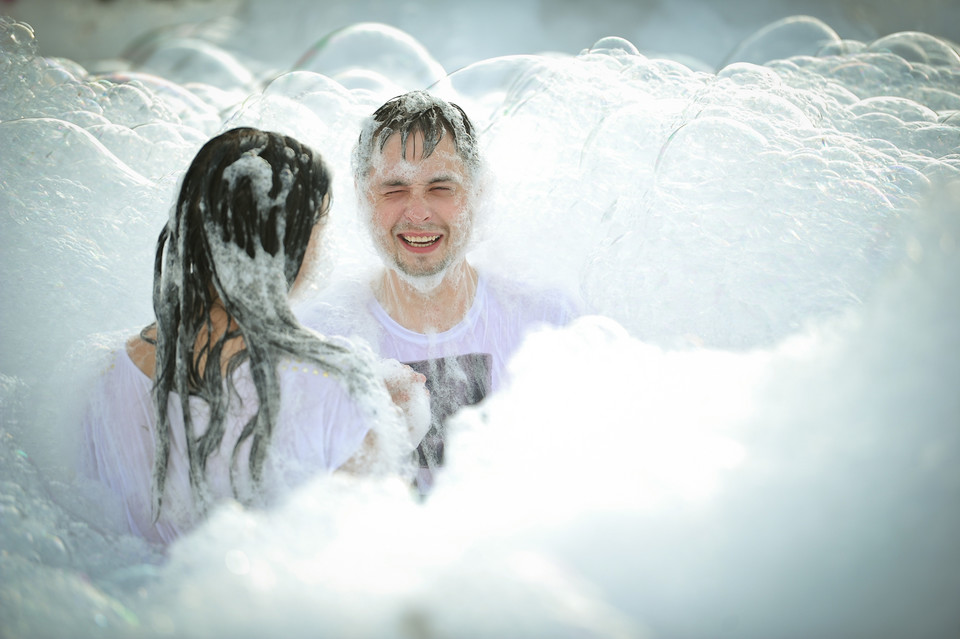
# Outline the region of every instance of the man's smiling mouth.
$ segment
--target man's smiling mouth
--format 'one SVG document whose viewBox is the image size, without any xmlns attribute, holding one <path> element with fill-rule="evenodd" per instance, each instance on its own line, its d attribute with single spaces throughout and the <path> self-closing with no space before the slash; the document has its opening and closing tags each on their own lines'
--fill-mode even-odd
<svg viewBox="0 0 960 639">
<path fill-rule="evenodd" d="M 437 242 L 441 237 L 441 235 L 417 236 L 400 235 L 399 237 L 406 243 L 415 248 L 423 248 L 431 245 Z"/>
</svg>

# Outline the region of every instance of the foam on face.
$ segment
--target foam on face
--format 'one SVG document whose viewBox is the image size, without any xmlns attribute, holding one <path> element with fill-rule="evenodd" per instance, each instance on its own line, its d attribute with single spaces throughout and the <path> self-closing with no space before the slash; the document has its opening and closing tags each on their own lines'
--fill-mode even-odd
<svg viewBox="0 0 960 639">
<path fill-rule="evenodd" d="M 101 633 L 183 634 L 202 627 L 216 634 L 300 632 L 322 614 L 324 631 L 384 636 L 423 630 L 455 637 L 472 618 L 471 633 L 508 636 L 520 622 L 554 636 L 593 630 L 595 635 L 715 636 L 740 630 L 744 636 L 911 636 L 919 626 L 946 637 L 955 630 L 956 575 L 942 568 L 956 558 L 958 485 L 957 406 L 958 204 L 945 189 L 943 210 L 926 205 L 943 183 L 958 180 L 958 68 L 949 45 L 919 34 L 870 43 L 832 42 L 822 53 L 701 73 L 675 61 L 641 57 L 615 41 L 578 56 L 531 56 L 498 75 L 465 68 L 454 102 L 485 105 L 477 124 L 499 187 L 475 264 L 529 281 L 546 280 L 579 290 L 606 317 L 533 338 L 515 362 L 515 386 L 460 418 L 462 436 L 450 439 L 449 473 L 427 505 L 412 504 L 407 487 L 339 478 L 302 489 L 277 513 L 224 509 L 165 556 L 134 539 L 104 533 L 70 510 L 34 464 L 47 448 L 29 434 L 46 431 L 54 443 L 70 437 L 69 391 L 90 368 L 63 356 L 76 341 L 106 328 L 133 332 L 149 321 L 149 270 L 153 240 L 166 217 L 173 180 L 117 159 L 155 153 L 159 165 L 185 164 L 209 133 L 209 109 L 145 83 L 103 98 L 111 88 L 37 56 L 30 31 L 2 18 L 0 106 L 2 259 L 0 310 L 4 354 L 0 391 L 0 476 L 5 509 L 2 559 L 18 595 L 0 598 L 0 616 L 37 635 Z M 390 96 L 346 90 L 325 76 L 308 83 L 302 75 L 282 81 L 239 113 L 247 123 L 300 133 L 346 175 L 359 121 Z M 350 197 L 335 198 L 337 265 L 370 264 L 357 254 L 367 229 Z M 215 618 L 196 608 L 198 591 L 231 614 Z M 236 286 L 267 286 L 259 281 L 237 275 Z M 249 266 L 233 251 L 238 272 Z"/>
<path fill-rule="evenodd" d="M 450 268 L 459 264 L 472 244 L 476 204 L 479 200 L 479 190 L 471 173 L 467 171 L 461 155 L 434 148 L 428 156 L 422 147 L 423 136 L 415 132 L 406 140 L 406 148 L 401 148 L 401 157 L 388 160 L 383 152 L 373 153 L 366 161 L 369 171 L 358 191 L 361 216 L 365 221 L 375 248 L 382 261 L 406 283 L 420 293 L 428 293 L 441 284 L 447 276 Z M 421 225 L 403 216 L 388 228 L 376 216 L 374 209 L 375 190 L 386 184 L 396 183 L 422 185 L 437 177 L 442 177 L 455 184 L 459 190 L 457 212 L 454 218 L 442 220 L 434 216 Z M 445 260 L 430 272 L 413 272 L 395 256 L 394 234 L 407 230 L 440 230 L 439 224 L 450 224 L 447 240 L 450 244 Z M 427 174 L 423 162 L 428 159 L 453 168 L 438 175 Z M 400 135 L 394 132 L 390 137 Z"/>
<path fill-rule="evenodd" d="M 453 128 L 453 138 L 456 142 L 458 154 L 464 162 L 468 177 L 472 178 L 482 165 L 473 138 L 468 135 L 461 114 L 448 103 L 425 91 L 407 93 L 401 105 L 403 110 L 399 117 L 399 125 L 403 128 L 404 115 L 409 119 L 415 118 L 426 109 L 435 108 L 440 110 L 449 126 Z M 370 116 L 363 122 L 360 134 L 360 140 L 354 150 L 352 160 L 355 178 L 359 184 L 364 184 L 376 166 L 376 157 L 381 153 L 389 138 L 399 132 L 389 128 L 376 131 L 382 124 Z M 403 141 L 402 149 L 404 157 L 413 150 L 407 147 L 410 137 Z M 442 135 L 450 135 L 449 131 L 442 130 Z"/>
</svg>

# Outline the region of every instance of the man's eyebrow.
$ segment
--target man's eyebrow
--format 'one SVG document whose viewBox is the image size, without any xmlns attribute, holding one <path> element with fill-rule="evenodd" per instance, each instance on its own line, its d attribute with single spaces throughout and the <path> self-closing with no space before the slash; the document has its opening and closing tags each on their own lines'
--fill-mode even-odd
<svg viewBox="0 0 960 639">
<path fill-rule="evenodd" d="M 462 178 L 456 174 L 439 174 L 429 180 L 428 184 L 447 183 L 462 184 Z M 405 187 L 411 185 L 410 181 L 399 178 L 392 178 L 394 179 L 384 180 L 377 184 L 377 188 Z"/>
<path fill-rule="evenodd" d="M 453 174 L 441 174 L 436 176 L 429 181 L 430 184 L 445 182 L 450 182 L 458 184 L 462 182 L 461 178 L 457 175 Z"/>
</svg>

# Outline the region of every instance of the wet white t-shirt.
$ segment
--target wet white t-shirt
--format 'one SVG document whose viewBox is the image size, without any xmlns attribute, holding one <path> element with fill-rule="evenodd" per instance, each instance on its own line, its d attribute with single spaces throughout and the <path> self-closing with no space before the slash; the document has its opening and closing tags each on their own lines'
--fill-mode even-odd
<svg viewBox="0 0 960 639">
<path fill-rule="evenodd" d="M 129 531 L 151 541 L 168 543 L 195 526 L 202 517 L 189 482 L 189 470 L 180 397 L 172 392 L 168 401 L 171 443 L 163 502 L 157 521 L 152 516 L 152 479 L 154 463 L 156 417 L 151 396 L 152 381 L 131 360 L 124 347 L 113 352 L 107 368 L 98 379 L 84 416 L 80 468 L 81 475 L 100 482 L 119 503 Z M 240 366 L 232 376 L 239 397 L 230 397 L 222 445 L 207 459 L 206 474 L 212 502 L 235 498 L 234 487 L 240 496 L 256 493 L 260 502 L 269 503 L 284 491 L 320 473 L 331 472 L 343 464 L 359 449 L 371 425 L 369 419 L 338 381 L 313 364 L 284 359 L 279 365 L 280 407 L 262 474 L 263 482 L 255 492 L 251 485 L 248 460 L 252 437 L 241 446 L 236 465 L 235 484 L 231 484 L 230 472 L 231 456 L 242 429 L 256 412 L 257 400 L 248 362 Z M 191 397 L 189 406 L 197 433 L 206 432 L 210 407 L 200 398 Z"/>
<path fill-rule="evenodd" d="M 325 335 L 336 335 L 363 340 L 381 357 L 394 359 L 409 365 L 425 375 L 430 394 L 433 425 L 419 448 L 420 466 L 425 469 L 441 465 L 443 461 L 444 422 L 460 407 L 477 403 L 503 386 L 507 379 L 507 363 L 529 332 L 544 325 L 563 326 L 575 318 L 577 307 L 568 297 L 556 291 L 536 289 L 501 278 L 486 277 L 480 273 L 473 303 L 464 318 L 448 331 L 430 334 L 417 333 L 401 326 L 388 315 L 368 287 L 336 288 L 325 291 L 318 299 L 294 309 L 302 324 Z M 421 487 L 430 482 L 422 472 Z"/>
</svg>

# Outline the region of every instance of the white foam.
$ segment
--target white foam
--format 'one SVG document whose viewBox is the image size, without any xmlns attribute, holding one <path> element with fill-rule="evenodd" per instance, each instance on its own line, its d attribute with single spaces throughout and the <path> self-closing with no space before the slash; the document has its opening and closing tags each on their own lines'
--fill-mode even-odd
<svg viewBox="0 0 960 639">
<path fill-rule="evenodd" d="M 451 75 L 437 91 L 465 108 L 475 121 L 497 188 L 471 259 L 481 267 L 581 294 L 598 316 L 530 338 L 513 363 L 513 384 L 489 402 L 460 414 L 448 448 L 449 466 L 429 501 L 416 505 L 403 485 L 346 479 L 306 486 L 275 512 L 257 513 L 227 506 L 164 557 L 137 540 L 108 534 L 79 516 L 58 476 L 78 395 L 101 346 L 148 323 L 153 241 L 168 215 L 176 180 L 201 143 L 217 130 L 249 123 L 296 136 L 319 151 L 334 171 L 334 196 L 326 246 L 338 286 L 377 263 L 354 197 L 350 157 L 363 118 L 402 86 L 436 77 L 432 52 L 391 29 L 360 27 L 340 33 L 378 37 L 349 68 L 348 41 L 324 68 L 272 74 L 262 91 L 243 87 L 266 68 L 235 54 L 250 40 L 205 39 L 182 79 L 90 74 L 77 64 L 38 57 L 30 29 L 4 20 L 0 34 L 0 177 L 1 243 L 0 492 L 3 496 L 1 617 L 19 635 L 306 634 L 536 636 L 947 636 L 955 630 L 960 584 L 952 571 L 960 532 L 957 386 L 959 201 L 945 184 L 960 178 L 958 68 L 950 44 L 916 32 L 859 42 L 835 24 L 837 38 L 813 50 L 834 27 L 803 20 L 791 59 L 767 60 L 780 27 L 751 38 L 757 57 L 713 73 L 644 51 L 641 38 L 582 38 L 565 53 L 488 58 Z M 415 76 L 391 73 L 377 55 L 401 52 Z M 320 48 L 303 62 L 323 62 Z"/>
</svg>

